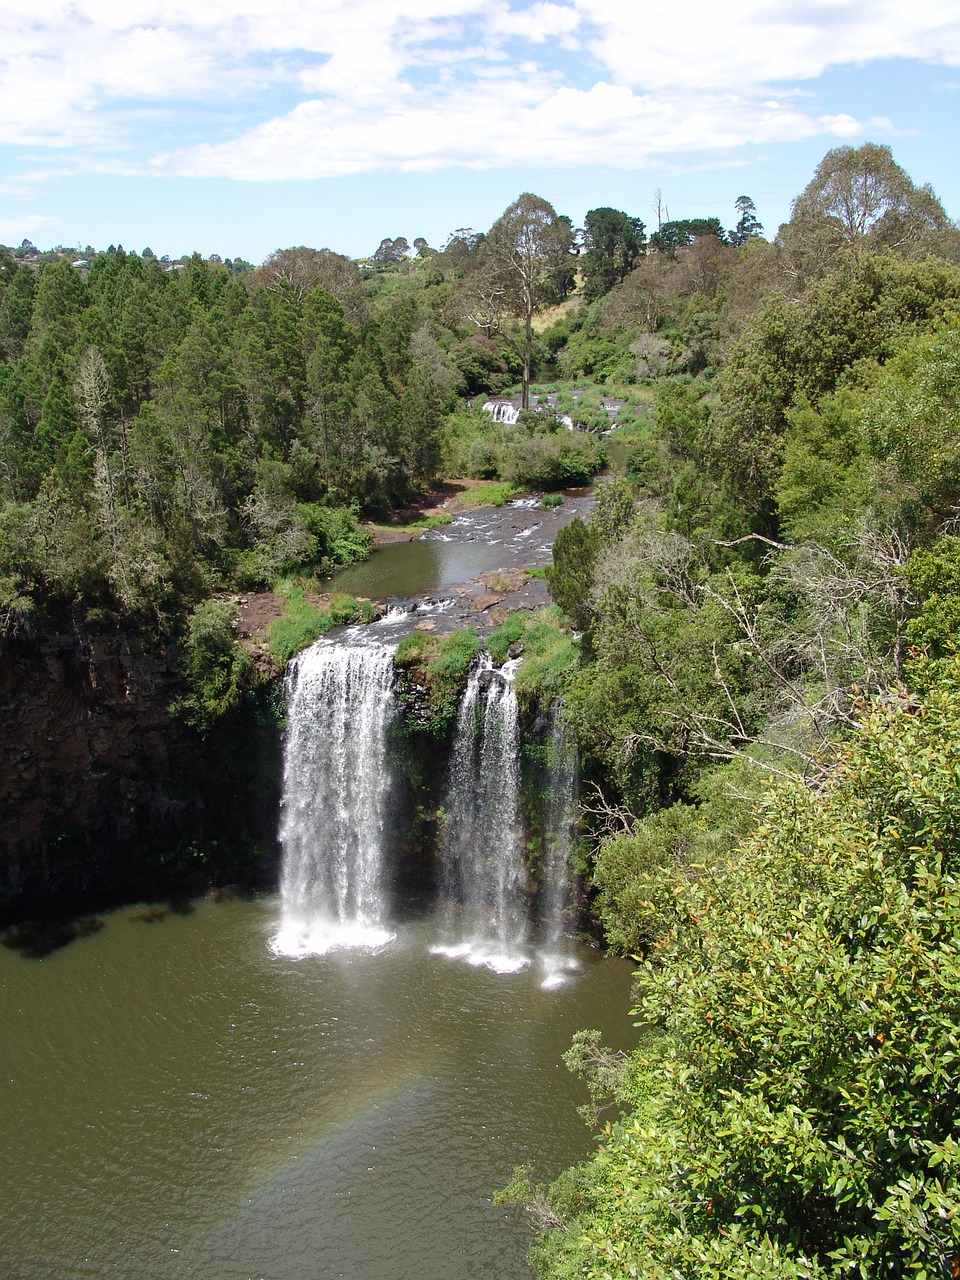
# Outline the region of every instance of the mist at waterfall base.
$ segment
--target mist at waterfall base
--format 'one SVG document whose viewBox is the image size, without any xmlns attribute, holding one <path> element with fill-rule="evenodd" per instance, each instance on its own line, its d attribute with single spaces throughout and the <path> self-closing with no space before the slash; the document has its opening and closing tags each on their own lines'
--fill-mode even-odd
<svg viewBox="0 0 960 1280">
<path fill-rule="evenodd" d="M 398 711 L 392 691 L 395 616 L 384 627 L 351 628 L 335 639 L 321 639 L 291 664 L 287 679 L 288 722 L 281 835 L 283 849 L 282 920 L 273 944 L 277 953 L 297 958 L 351 948 L 376 951 L 396 940 L 389 867 L 398 836 L 393 824 L 391 732 Z M 569 853 L 576 793 L 576 763 L 554 717 L 549 747 L 550 767 L 543 824 L 538 928 L 529 919 L 524 829 L 521 817 L 520 718 L 513 682 L 520 659 L 510 660 L 498 671 L 483 652 L 472 668 L 460 705 L 443 798 L 436 916 L 439 933 L 431 951 L 506 975 L 536 964 L 545 987 L 557 986 L 578 968 L 574 945 L 563 933 L 571 912 Z"/>
</svg>

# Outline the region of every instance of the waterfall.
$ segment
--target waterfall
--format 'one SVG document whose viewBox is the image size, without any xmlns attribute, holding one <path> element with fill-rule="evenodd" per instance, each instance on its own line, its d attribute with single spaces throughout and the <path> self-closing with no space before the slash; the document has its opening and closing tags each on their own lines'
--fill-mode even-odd
<svg viewBox="0 0 960 1280">
<path fill-rule="evenodd" d="M 551 708 L 549 756 L 548 790 L 543 839 L 543 879 L 542 890 L 543 964 L 547 971 L 545 986 L 560 985 L 564 972 L 576 968 L 569 940 L 569 932 L 575 916 L 571 858 L 577 818 L 578 784 L 578 763 L 576 751 L 564 733 L 559 702 Z"/>
<path fill-rule="evenodd" d="M 390 925 L 391 891 L 403 845 L 390 821 L 398 817 L 404 793 L 402 754 L 392 762 L 388 751 L 397 704 L 393 693 L 396 618 L 318 641 L 291 663 L 286 677 L 287 715 L 280 836 L 283 850 L 280 925 L 272 946 L 281 954 L 301 956 L 345 948 L 380 949 L 395 938 Z M 537 950 L 528 945 L 528 876 L 522 815 L 519 710 L 513 683 L 520 659 L 509 661 L 498 671 L 484 652 L 472 669 L 460 703 L 441 808 L 438 884 L 440 944 L 432 950 L 504 973 L 517 971 L 535 959 L 545 972 L 544 987 L 558 985 L 575 965 L 571 936 L 574 911 L 570 857 L 576 818 L 577 760 L 554 710 L 541 810 L 532 827 L 541 832 L 539 924 Z"/>
<path fill-rule="evenodd" d="M 291 664 L 286 679 L 288 727 L 285 745 L 283 803 L 280 834 L 283 851 L 281 886 L 282 918 L 274 949 L 292 955 L 320 953 L 339 947 L 378 948 L 393 940 L 384 925 L 388 904 L 384 881 L 384 829 L 391 782 L 387 754 L 387 730 L 393 714 L 393 648 L 379 642 L 364 628 L 347 637 L 316 642 Z"/>
<path fill-rule="evenodd" d="M 519 406 L 511 401 L 503 400 L 496 401 L 488 400 L 483 404 L 482 409 L 490 414 L 494 422 L 506 425 L 515 425 L 519 418 Z"/>
<path fill-rule="evenodd" d="M 484 654 L 471 674 L 460 706 L 446 800 L 442 852 L 441 895 L 448 918 L 448 933 L 460 935 L 435 950 L 502 972 L 515 971 L 528 963 L 523 951 L 527 924 L 522 888 L 524 874 L 522 834 L 519 813 L 519 722 L 517 701 L 512 684 L 518 662 L 509 662 L 495 672 L 489 655 Z"/>
</svg>

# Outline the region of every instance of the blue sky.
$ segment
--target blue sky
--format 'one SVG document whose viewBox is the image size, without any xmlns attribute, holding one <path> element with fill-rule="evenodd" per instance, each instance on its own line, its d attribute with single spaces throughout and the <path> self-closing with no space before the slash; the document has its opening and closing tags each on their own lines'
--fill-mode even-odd
<svg viewBox="0 0 960 1280">
<path fill-rule="evenodd" d="M 610 204 L 655 224 L 655 192 L 673 218 L 715 214 L 732 226 L 736 196 L 749 194 L 771 236 L 829 148 L 871 141 L 887 144 L 917 184 L 930 182 L 953 218 L 960 216 L 960 10 L 955 0 L 808 0 L 804 3 L 743 0 L 734 5 L 633 0 L 209 0 L 189 5 L 180 0 L 10 0 L 0 8 L 0 242 L 128 247 L 175 255 L 195 250 L 259 262 L 274 249 L 304 243 L 357 256 L 372 253 L 384 236 L 424 237 L 438 248 L 457 227 L 486 229 L 519 192 L 532 189 L 580 224 L 587 209 Z"/>
</svg>

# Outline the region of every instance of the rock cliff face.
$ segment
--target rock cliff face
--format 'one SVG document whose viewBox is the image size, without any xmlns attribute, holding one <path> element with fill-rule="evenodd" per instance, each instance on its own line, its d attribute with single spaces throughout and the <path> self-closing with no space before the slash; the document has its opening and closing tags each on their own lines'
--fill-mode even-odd
<svg viewBox="0 0 960 1280">
<path fill-rule="evenodd" d="M 89 894 L 160 892 L 194 888 L 215 879 L 268 879 L 276 863 L 276 822 L 279 804 L 280 732 L 266 717 L 256 717 L 249 708 L 232 716 L 205 740 L 171 717 L 167 708 L 179 691 L 177 672 L 169 655 L 135 652 L 126 636 L 65 629 L 4 645 L 0 660 L 0 906 L 66 902 Z"/>
</svg>

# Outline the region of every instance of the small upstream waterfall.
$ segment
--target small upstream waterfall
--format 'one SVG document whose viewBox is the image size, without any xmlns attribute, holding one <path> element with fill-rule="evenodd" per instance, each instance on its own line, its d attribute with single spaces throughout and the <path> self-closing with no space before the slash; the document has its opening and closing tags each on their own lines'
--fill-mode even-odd
<svg viewBox="0 0 960 1280">
<path fill-rule="evenodd" d="M 483 404 L 482 409 L 491 415 L 493 422 L 507 425 L 515 425 L 519 418 L 520 407 L 511 401 L 501 400 L 488 400 Z"/>
<path fill-rule="evenodd" d="M 549 972 L 551 985 L 561 982 L 563 972 L 575 967 L 570 944 L 570 934 L 574 921 L 573 875 L 571 861 L 577 818 L 578 784 L 578 761 L 576 751 L 564 733 L 559 704 L 555 703 L 551 711 L 549 748 L 548 799 L 545 816 L 543 843 L 543 885 L 542 889 L 543 961 Z"/>
<path fill-rule="evenodd" d="M 461 702 L 445 807 L 446 825 L 443 836 L 441 889 L 450 940 L 436 950 L 505 973 L 526 965 L 524 949 L 528 923 L 521 889 L 524 876 L 522 834 L 519 811 L 519 721 L 517 701 L 512 684 L 518 662 L 509 662 L 499 671 L 493 671 L 490 657 L 484 654 L 471 676 Z"/>
<path fill-rule="evenodd" d="M 318 953 L 345 946 L 376 948 L 390 942 L 393 936 L 386 928 L 387 899 L 384 887 L 385 819 L 391 784 L 387 751 L 387 730 L 393 714 L 393 648 L 375 640 L 367 629 L 358 629 L 347 639 L 317 641 L 291 664 L 287 677 L 287 712 L 281 840 L 283 852 L 281 928 L 274 944 L 277 951 L 290 955 Z"/>
</svg>

